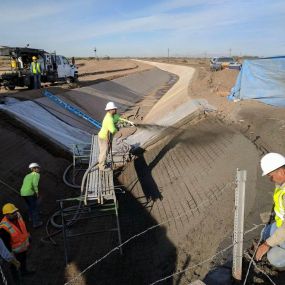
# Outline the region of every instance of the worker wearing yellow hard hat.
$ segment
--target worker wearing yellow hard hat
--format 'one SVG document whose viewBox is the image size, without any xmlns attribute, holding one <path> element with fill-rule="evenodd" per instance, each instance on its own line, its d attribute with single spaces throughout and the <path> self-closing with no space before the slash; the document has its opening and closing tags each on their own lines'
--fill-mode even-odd
<svg viewBox="0 0 285 285">
<path fill-rule="evenodd" d="M 30 67 L 31 74 L 33 75 L 33 79 L 34 89 L 40 89 L 41 87 L 41 74 L 42 72 L 40 63 L 36 60 L 38 60 L 36 56 L 32 56 L 32 61 Z"/>
<path fill-rule="evenodd" d="M 29 238 L 30 234 L 27 230 L 25 223 L 18 209 L 15 205 L 11 203 L 6 203 L 2 208 L 2 212 L 4 216 L 0 224 L 0 231 L 5 231 L 9 238 L 9 246 L 14 254 L 16 259 L 20 261 L 21 265 L 20 269 L 22 274 L 26 274 L 28 272 L 26 267 L 26 263 L 27 251 L 29 247 Z"/>
<path fill-rule="evenodd" d="M 261 168 L 263 172 L 262 176 L 268 176 L 271 181 L 275 183 L 275 188 L 273 196 L 274 210 L 275 221 L 267 225 L 263 231 L 262 238 L 264 242 L 259 246 L 256 252 L 256 259 L 257 261 L 261 260 L 263 256 L 267 253 L 267 257 L 270 263 L 274 266 L 278 268 L 285 268 L 285 200 L 285 156 L 278 153 L 267 153 L 261 160 Z"/>
<path fill-rule="evenodd" d="M 10 214 L 12 214 L 16 212 L 17 210 L 18 212 L 18 208 L 16 208 L 14 204 L 10 203 L 8 203 L 4 205 L 2 209 L 2 211 L 3 215 Z"/>
</svg>

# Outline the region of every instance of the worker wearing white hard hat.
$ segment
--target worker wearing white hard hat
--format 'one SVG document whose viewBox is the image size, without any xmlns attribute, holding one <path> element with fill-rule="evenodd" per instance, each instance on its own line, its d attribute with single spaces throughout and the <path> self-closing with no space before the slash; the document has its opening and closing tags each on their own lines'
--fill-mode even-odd
<svg viewBox="0 0 285 285">
<path fill-rule="evenodd" d="M 28 167 L 31 171 L 30 173 L 25 176 L 23 182 L 20 193 L 23 198 L 24 198 L 29 210 L 29 217 L 33 224 L 34 229 L 35 228 L 39 227 L 43 224 L 40 218 L 39 213 L 39 200 L 38 202 L 39 196 L 39 192 L 40 170 L 40 166 L 38 163 L 32 162 L 34 163 L 30 163 Z"/>
<path fill-rule="evenodd" d="M 269 153 L 262 157 L 261 162 L 262 176 L 268 176 L 271 181 L 275 183 L 275 188 L 273 196 L 274 208 L 274 215 L 275 221 L 267 225 L 263 231 L 262 238 L 264 242 L 258 247 L 256 254 L 256 259 L 257 261 L 261 260 L 263 256 L 267 253 L 267 257 L 270 263 L 274 266 L 278 268 L 285 268 L 285 200 L 285 157 L 278 153 Z"/>
<path fill-rule="evenodd" d="M 106 165 L 106 161 L 108 153 L 112 151 L 112 141 L 114 136 L 117 131 L 117 127 L 116 126 L 118 122 L 125 122 L 134 125 L 132 122 L 122 118 L 117 114 L 117 107 L 114 102 L 108 102 L 105 108 L 106 114 L 103 120 L 101 129 L 98 134 L 99 155 L 98 160 L 99 169 L 102 171 L 108 169 L 108 166 Z"/>
</svg>

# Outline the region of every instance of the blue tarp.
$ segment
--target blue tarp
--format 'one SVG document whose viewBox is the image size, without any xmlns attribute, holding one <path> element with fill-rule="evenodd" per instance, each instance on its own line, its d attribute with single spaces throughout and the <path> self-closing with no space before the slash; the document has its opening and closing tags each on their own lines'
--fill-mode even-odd
<svg viewBox="0 0 285 285">
<path fill-rule="evenodd" d="M 229 100 L 236 100 L 253 99 L 258 100 L 266 104 L 281 107 L 285 107 L 285 57 L 275 57 L 273 58 L 268 58 L 252 60 L 245 60 L 243 64 L 235 85 L 232 89 L 230 94 L 228 97 Z"/>
</svg>

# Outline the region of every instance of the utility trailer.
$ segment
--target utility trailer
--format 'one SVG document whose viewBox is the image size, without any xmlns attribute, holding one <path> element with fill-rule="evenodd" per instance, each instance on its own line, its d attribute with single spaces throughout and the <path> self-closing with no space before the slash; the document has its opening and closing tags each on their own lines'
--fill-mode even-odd
<svg viewBox="0 0 285 285">
<path fill-rule="evenodd" d="M 53 83 L 59 81 L 73 82 L 77 80 L 78 76 L 78 70 L 76 66 L 72 64 L 70 64 L 67 58 L 61 55 L 57 55 L 56 53 L 49 53 L 43 50 L 39 49 L 16 47 L 5 47 L 1 46 L 0 49 L 0 57 L 8 57 L 10 60 L 10 65 L 0 76 L 0 85 L 11 90 L 15 89 L 16 86 L 23 87 L 33 88 L 33 76 L 30 70 L 30 65 L 32 61 L 32 57 L 36 56 L 41 66 L 42 73 L 41 76 L 41 82 L 49 82 Z"/>
</svg>

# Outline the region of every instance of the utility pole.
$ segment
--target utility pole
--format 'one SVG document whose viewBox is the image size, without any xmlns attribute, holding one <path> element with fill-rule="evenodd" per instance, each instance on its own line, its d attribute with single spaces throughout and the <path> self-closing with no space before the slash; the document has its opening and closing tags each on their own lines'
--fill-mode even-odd
<svg viewBox="0 0 285 285">
<path fill-rule="evenodd" d="M 230 47 L 229 52 L 229 56 L 231 56 L 232 49 Z"/>
<path fill-rule="evenodd" d="M 97 50 L 95 46 L 94 48 L 94 52 L 95 58 L 96 60 L 96 54 Z"/>
</svg>

